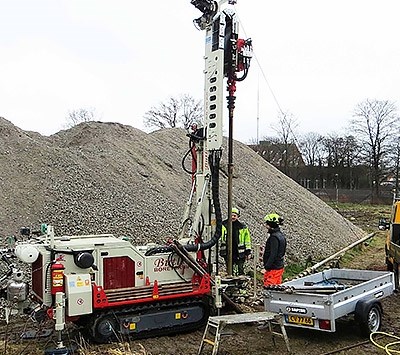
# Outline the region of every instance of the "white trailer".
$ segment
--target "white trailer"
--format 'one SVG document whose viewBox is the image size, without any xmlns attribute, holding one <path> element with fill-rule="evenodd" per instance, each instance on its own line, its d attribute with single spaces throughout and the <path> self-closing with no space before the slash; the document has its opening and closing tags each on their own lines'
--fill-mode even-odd
<svg viewBox="0 0 400 355">
<path fill-rule="evenodd" d="M 380 300 L 392 294 L 395 288 L 393 272 L 349 269 L 329 269 L 274 286 L 267 286 L 264 291 L 264 303 L 266 311 L 282 314 L 285 326 L 306 328 L 330 332 L 336 332 L 336 319 L 350 315 L 354 315 L 355 320 L 359 323 L 362 334 L 367 335 L 380 329 L 382 318 L 382 306 Z"/>
</svg>

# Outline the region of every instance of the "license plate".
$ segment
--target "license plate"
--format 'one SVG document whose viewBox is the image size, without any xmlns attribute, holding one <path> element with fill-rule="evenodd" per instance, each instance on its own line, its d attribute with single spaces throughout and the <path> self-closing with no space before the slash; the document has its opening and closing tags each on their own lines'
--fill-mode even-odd
<svg viewBox="0 0 400 355">
<path fill-rule="evenodd" d="M 311 317 L 307 317 L 294 315 L 286 315 L 286 321 L 289 323 L 298 324 L 308 326 L 314 326 L 314 321 Z"/>
</svg>

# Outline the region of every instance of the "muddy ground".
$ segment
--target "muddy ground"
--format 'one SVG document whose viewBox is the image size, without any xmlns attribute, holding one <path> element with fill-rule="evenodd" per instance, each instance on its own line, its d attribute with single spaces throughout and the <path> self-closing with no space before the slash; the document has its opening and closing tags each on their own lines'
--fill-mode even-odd
<svg viewBox="0 0 400 355">
<path fill-rule="evenodd" d="M 291 349 L 293 354 L 382 354 L 386 352 L 373 344 L 371 340 L 362 336 L 356 323 L 351 318 L 337 321 L 337 331 L 333 333 L 286 327 Z M 65 341 L 77 347 L 76 354 L 131 354 L 156 355 L 197 354 L 203 333 L 203 328 L 191 333 L 125 342 L 120 344 L 116 344 L 96 346 L 87 344 L 83 338 L 76 340 L 71 332 L 71 337 Z M 375 236 L 366 242 L 357 250 L 348 254 L 339 262 L 340 267 L 375 270 L 385 270 L 384 255 L 384 247 L 385 233 L 377 230 L 377 221 L 379 216 L 386 215 L 390 212 L 390 207 L 378 207 L 374 209 L 358 210 L 343 207 L 339 212 L 364 229 L 367 233 L 376 232 Z M 283 339 L 275 336 L 275 345 L 270 333 L 266 330 L 259 330 L 255 324 L 249 325 L 237 325 L 229 327 L 231 334 L 222 337 L 219 354 L 231 355 L 254 354 L 283 354 L 288 353 Z M 10 328 L 6 334 L 6 326 L 1 322 L 1 327 L 4 341 L 0 345 L 0 354 L 42 354 L 44 348 L 52 347 L 54 338 L 17 341 L 19 330 Z M 396 293 L 382 301 L 384 311 L 382 327 L 381 331 L 395 336 L 400 335 L 400 295 Z M 397 340 L 388 336 L 378 335 L 377 342 L 383 346 Z M 206 344 L 202 354 L 211 354 L 212 347 Z M 261 305 L 252 310 L 263 310 Z M 27 328 L 33 327 L 28 323 Z"/>
<path fill-rule="evenodd" d="M 334 334 L 311 330 L 286 327 L 291 349 L 293 354 L 381 354 L 385 352 L 376 346 L 368 339 L 362 336 L 358 327 L 352 318 L 337 321 L 337 330 Z M 228 328 L 234 330 L 234 335 L 223 337 L 220 348 L 219 354 L 231 355 L 254 354 L 283 354 L 287 353 L 283 339 L 275 337 L 275 346 L 270 333 L 265 330 L 259 330 L 256 326 L 242 325 L 236 325 Z M 196 354 L 202 337 L 202 330 L 190 334 L 139 341 L 150 354 Z M 360 269 L 379 270 L 385 270 L 384 257 L 384 233 L 378 232 L 376 236 L 368 246 L 364 245 L 362 252 L 349 262 L 340 266 Z M 383 300 L 384 315 L 381 331 L 400 336 L 400 294 L 396 294 Z M 379 344 L 385 345 L 398 339 L 388 337 L 378 338 Z M 203 354 L 211 354 L 211 346 L 206 345 Z"/>
<path fill-rule="evenodd" d="M 385 351 L 378 348 L 369 339 L 362 336 L 355 321 L 351 318 L 337 321 L 337 331 L 333 333 L 327 333 L 319 331 L 286 327 L 291 349 L 293 354 L 381 354 Z M 367 233 L 376 232 L 374 237 L 349 254 L 339 262 L 339 267 L 374 270 L 386 270 L 384 252 L 385 232 L 380 232 L 377 228 L 377 222 L 380 216 L 389 216 L 390 206 L 361 207 L 341 206 L 335 209 L 361 228 Z M 275 346 L 271 335 L 267 330 L 258 330 L 256 325 L 236 325 L 230 327 L 234 334 L 222 338 L 219 354 L 231 355 L 254 354 L 268 354 L 275 355 L 287 353 L 283 339 L 275 336 Z M 172 354 L 197 354 L 204 330 L 200 330 L 193 333 L 138 341 L 138 344 L 131 343 L 131 350 L 139 353 L 157 355 Z M 381 331 L 391 334 L 400 336 L 400 295 L 396 293 L 382 301 L 384 312 Z M 378 343 L 384 345 L 397 340 L 386 336 L 377 338 Z M 202 354 L 211 354 L 211 346 L 205 345 Z"/>
</svg>

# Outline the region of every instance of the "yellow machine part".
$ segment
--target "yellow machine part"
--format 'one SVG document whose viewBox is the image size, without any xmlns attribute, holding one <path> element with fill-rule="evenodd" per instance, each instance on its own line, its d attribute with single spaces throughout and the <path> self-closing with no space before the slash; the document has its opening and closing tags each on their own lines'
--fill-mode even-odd
<svg viewBox="0 0 400 355">
<path fill-rule="evenodd" d="M 396 201 L 393 206 L 392 215 L 392 223 L 396 224 L 400 224 L 400 201 Z"/>
</svg>

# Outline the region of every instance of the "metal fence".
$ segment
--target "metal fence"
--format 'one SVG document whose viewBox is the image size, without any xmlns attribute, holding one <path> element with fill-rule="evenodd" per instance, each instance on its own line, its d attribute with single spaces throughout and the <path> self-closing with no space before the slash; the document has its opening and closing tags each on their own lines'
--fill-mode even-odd
<svg viewBox="0 0 400 355">
<path fill-rule="evenodd" d="M 321 199 L 326 202 L 356 203 L 375 204 L 391 204 L 393 200 L 393 192 L 389 190 L 382 190 L 378 197 L 372 195 L 372 191 L 369 189 L 359 189 L 355 190 L 345 189 L 337 189 L 334 188 L 330 189 L 307 189 Z"/>
</svg>

